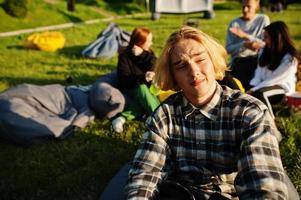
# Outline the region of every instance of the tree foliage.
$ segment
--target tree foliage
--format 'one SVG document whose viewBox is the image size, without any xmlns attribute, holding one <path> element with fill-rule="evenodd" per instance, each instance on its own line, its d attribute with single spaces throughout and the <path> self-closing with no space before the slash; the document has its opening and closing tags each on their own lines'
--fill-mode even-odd
<svg viewBox="0 0 301 200">
<path fill-rule="evenodd" d="M 26 17 L 28 9 L 27 8 L 27 0 L 5 0 L 4 5 L 4 9 L 6 12 L 8 14 L 14 17 L 22 18 Z"/>
</svg>

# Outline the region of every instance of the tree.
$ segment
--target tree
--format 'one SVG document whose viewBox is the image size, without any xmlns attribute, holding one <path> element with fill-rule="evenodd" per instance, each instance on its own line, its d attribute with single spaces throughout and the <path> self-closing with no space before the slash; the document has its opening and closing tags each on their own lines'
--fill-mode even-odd
<svg viewBox="0 0 301 200">
<path fill-rule="evenodd" d="M 71 12 L 75 11 L 75 0 L 68 0 L 67 3 L 67 7 L 68 11 L 72 11 Z"/>
</svg>

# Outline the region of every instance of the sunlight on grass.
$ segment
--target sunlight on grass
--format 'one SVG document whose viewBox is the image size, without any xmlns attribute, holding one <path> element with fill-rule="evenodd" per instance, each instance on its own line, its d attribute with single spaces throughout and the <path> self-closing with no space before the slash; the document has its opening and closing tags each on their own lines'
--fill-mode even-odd
<svg viewBox="0 0 301 200">
<path fill-rule="evenodd" d="M 110 120 L 106 119 L 98 119 L 83 130 L 77 129 L 73 135 L 64 141 L 51 141 L 47 144 L 24 147 L 17 146 L 1 140 L 0 163 L 0 199 L 50 199 L 97 199 L 103 189 L 110 179 L 123 164 L 131 160 L 143 133 L 145 129 L 143 123 L 135 120 L 126 123 L 124 133 L 119 134 L 112 132 Z M 66 43 L 64 48 L 56 52 L 45 52 L 23 48 L 23 43 L 28 34 L 12 37 L 0 38 L 0 92 L 19 84 L 28 83 L 42 85 L 47 84 L 78 85 L 90 85 L 100 76 L 116 69 L 117 61 L 117 54 L 111 59 L 91 59 L 83 58 L 79 53 L 108 25 L 107 21 L 94 24 L 77 26 L 69 29 L 59 30 L 66 37 Z M 122 29 L 130 32 L 135 26 L 147 26 L 153 32 L 154 40 L 153 48 L 156 54 L 159 55 L 169 34 L 178 28 L 191 18 L 199 20 L 199 28 L 218 39 L 221 43 L 225 45 L 226 31 L 229 22 L 235 17 L 240 15 L 240 4 L 233 2 L 231 3 L 220 3 L 215 5 L 216 18 L 209 20 L 202 19 L 202 13 L 184 14 L 179 15 L 169 14 L 162 14 L 160 20 L 152 21 L 149 13 L 139 17 L 114 20 Z M 88 1 L 82 0 L 76 5 L 77 13 L 66 13 L 66 2 L 62 0 L 56 0 L 54 4 L 36 4 L 47 1 L 32 0 L 31 9 L 33 10 L 26 19 L 17 19 L 6 16 L 2 9 L 0 9 L 0 31 L 4 31 L 53 24 L 69 22 L 73 20 L 83 20 L 99 17 L 99 13 L 87 6 L 89 2 L 94 6 L 107 6 L 110 5 L 101 0 Z M 283 162 L 288 174 L 300 193 L 301 191 L 301 116 L 289 115 L 288 108 L 281 108 L 277 114 L 276 123 L 284 137 L 280 145 Z M 267 13 L 272 21 L 279 20 L 285 21 L 288 25 L 298 49 L 301 50 L 301 21 L 299 16 L 301 12 L 301 4 L 292 4 L 282 13 Z M 117 7 L 110 7 L 111 11 L 119 9 L 121 5 L 114 5 Z M 125 8 L 119 12 L 128 12 Z"/>
</svg>

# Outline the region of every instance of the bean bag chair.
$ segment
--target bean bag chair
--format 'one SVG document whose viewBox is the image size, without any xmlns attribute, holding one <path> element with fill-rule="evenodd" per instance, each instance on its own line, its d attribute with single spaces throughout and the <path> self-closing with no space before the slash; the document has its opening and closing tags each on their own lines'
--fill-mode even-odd
<svg viewBox="0 0 301 200">
<path fill-rule="evenodd" d="M 65 42 L 65 38 L 63 34 L 59 32 L 44 32 L 40 33 L 36 33 L 29 35 L 25 41 L 24 45 L 26 48 L 39 49 L 39 50 L 53 52 L 64 47 Z"/>
<path fill-rule="evenodd" d="M 80 90 L 72 89 L 66 89 L 64 86 L 57 84 L 41 86 L 29 84 L 21 84 L 7 90 L 0 94 L 0 137 L 4 138 L 15 143 L 28 145 L 29 144 L 45 142 L 51 139 L 64 139 L 72 133 L 75 127 L 83 128 L 91 121 L 94 119 L 94 112 L 88 107 L 88 95 Z"/>
<path fill-rule="evenodd" d="M 114 23 L 110 23 L 106 28 L 105 30 L 100 33 L 97 37 L 97 39 L 89 44 L 81 53 L 84 56 L 90 58 L 109 58 L 114 56 L 118 51 L 121 47 L 123 47 L 127 46 L 130 39 L 130 33 L 127 32 L 123 30 L 115 24 Z"/>
<path fill-rule="evenodd" d="M 120 90 L 116 88 L 118 84 L 117 71 L 116 73 L 116 70 L 111 73 L 102 76 L 98 79 L 96 81 L 92 86 L 89 96 L 89 102 L 91 107 L 99 117 L 107 117 L 110 119 L 117 115 L 118 113 L 122 112 L 125 106 L 126 100 L 125 96 L 124 96 Z"/>
<path fill-rule="evenodd" d="M 173 91 L 174 90 L 162 90 L 154 85 L 155 84 L 151 84 L 150 88 L 150 92 L 158 98 L 160 102 L 162 102 L 166 99 L 171 95 L 177 92 Z"/>
</svg>

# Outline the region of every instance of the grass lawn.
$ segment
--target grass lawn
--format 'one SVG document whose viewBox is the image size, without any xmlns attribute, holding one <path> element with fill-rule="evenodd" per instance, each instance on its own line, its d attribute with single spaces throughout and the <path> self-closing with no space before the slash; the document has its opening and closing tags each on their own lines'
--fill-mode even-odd
<svg viewBox="0 0 301 200">
<path fill-rule="evenodd" d="M 63 141 L 51 141 L 47 144 L 27 146 L 17 146 L 0 139 L 0 199 L 29 199 L 33 200 L 44 199 L 97 199 L 110 179 L 124 163 L 131 160 L 144 129 L 143 123 L 136 121 L 128 122 L 125 127 L 125 132 L 121 134 L 114 133 L 110 128 L 110 122 L 106 119 L 98 119 L 83 130 L 77 130 L 73 136 Z M 81 50 L 94 40 L 98 33 L 107 26 L 107 21 L 95 24 L 78 26 L 68 29 L 61 30 L 66 39 L 66 44 L 63 50 L 55 52 L 43 52 L 35 50 L 30 50 L 23 48 L 23 41 L 29 35 L 21 35 L 12 37 L 0 38 L 0 92 L 18 84 L 27 83 L 42 85 L 46 84 L 59 83 L 64 85 L 77 84 L 86 85 L 91 84 L 101 75 L 107 73 L 116 68 L 117 60 L 116 56 L 110 59 L 93 60 L 80 57 Z M 186 14 L 180 15 L 162 14 L 160 20 L 151 21 L 149 13 L 133 18 L 118 19 L 114 21 L 123 29 L 129 31 L 138 26 L 146 26 L 152 30 L 154 36 L 153 47 L 155 54 L 159 55 L 167 37 L 173 31 L 180 27 L 188 18 L 196 18 L 199 22 L 199 28 L 217 38 L 223 44 L 225 44 L 227 26 L 231 19 L 240 15 L 240 4 L 233 2 L 229 3 L 215 3 L 216 18 L 212 20 L 202 20 L 202 13 Z M 289 114 L 286 107 L 281 107 L 276 115 L 276 123 L 284 138 L 280 145 L 284 165 L 290 177 L 301 194 L 301 117 Z M 300 16 L 301 10 L 301 4 L 292 4 L 282 13 L 274 13 L 266 12 L 272 21 L 282 20 L 287 23 L 297 47 L 301 51 L 301 20 Z M 37 20 L 32 21 L 28 18 L 21 20 L 7 17 L 0 8 L 0 31 L 14 30 L 21 28 L 50 25 L 47 19 L 31 16 Z M 51 9 L 37 4 L 36 12 L 41 12 L 45 10 L 47 18 L 54 24 L 70 22 L 71 18 L 62 18 L 59 13 L 66 12 L 64 1 L 52 0 L 57 4 L 52 5 Z M 83 20 L 101 17 L 94 13 L 88 14 L 89 6 L 81 3 L 77 5 L 78 12 L 72 15 Z M 97 6 L 101 7 L 105 1 L 89 1 L 98 2 Z M 72 77 L 73 83 L 66 82 L 66 77 Z M 32 12 L 39 16 L 46 15 Z M 117 9 L 111 8 L 110 13 Z M 26 25 L 24 24 L 26 20 L 30 22 Z M 38 0 L 31 0 L 38 3 Z M 57 9 L 62 11 L 52 11 Z"/>
</svg>

